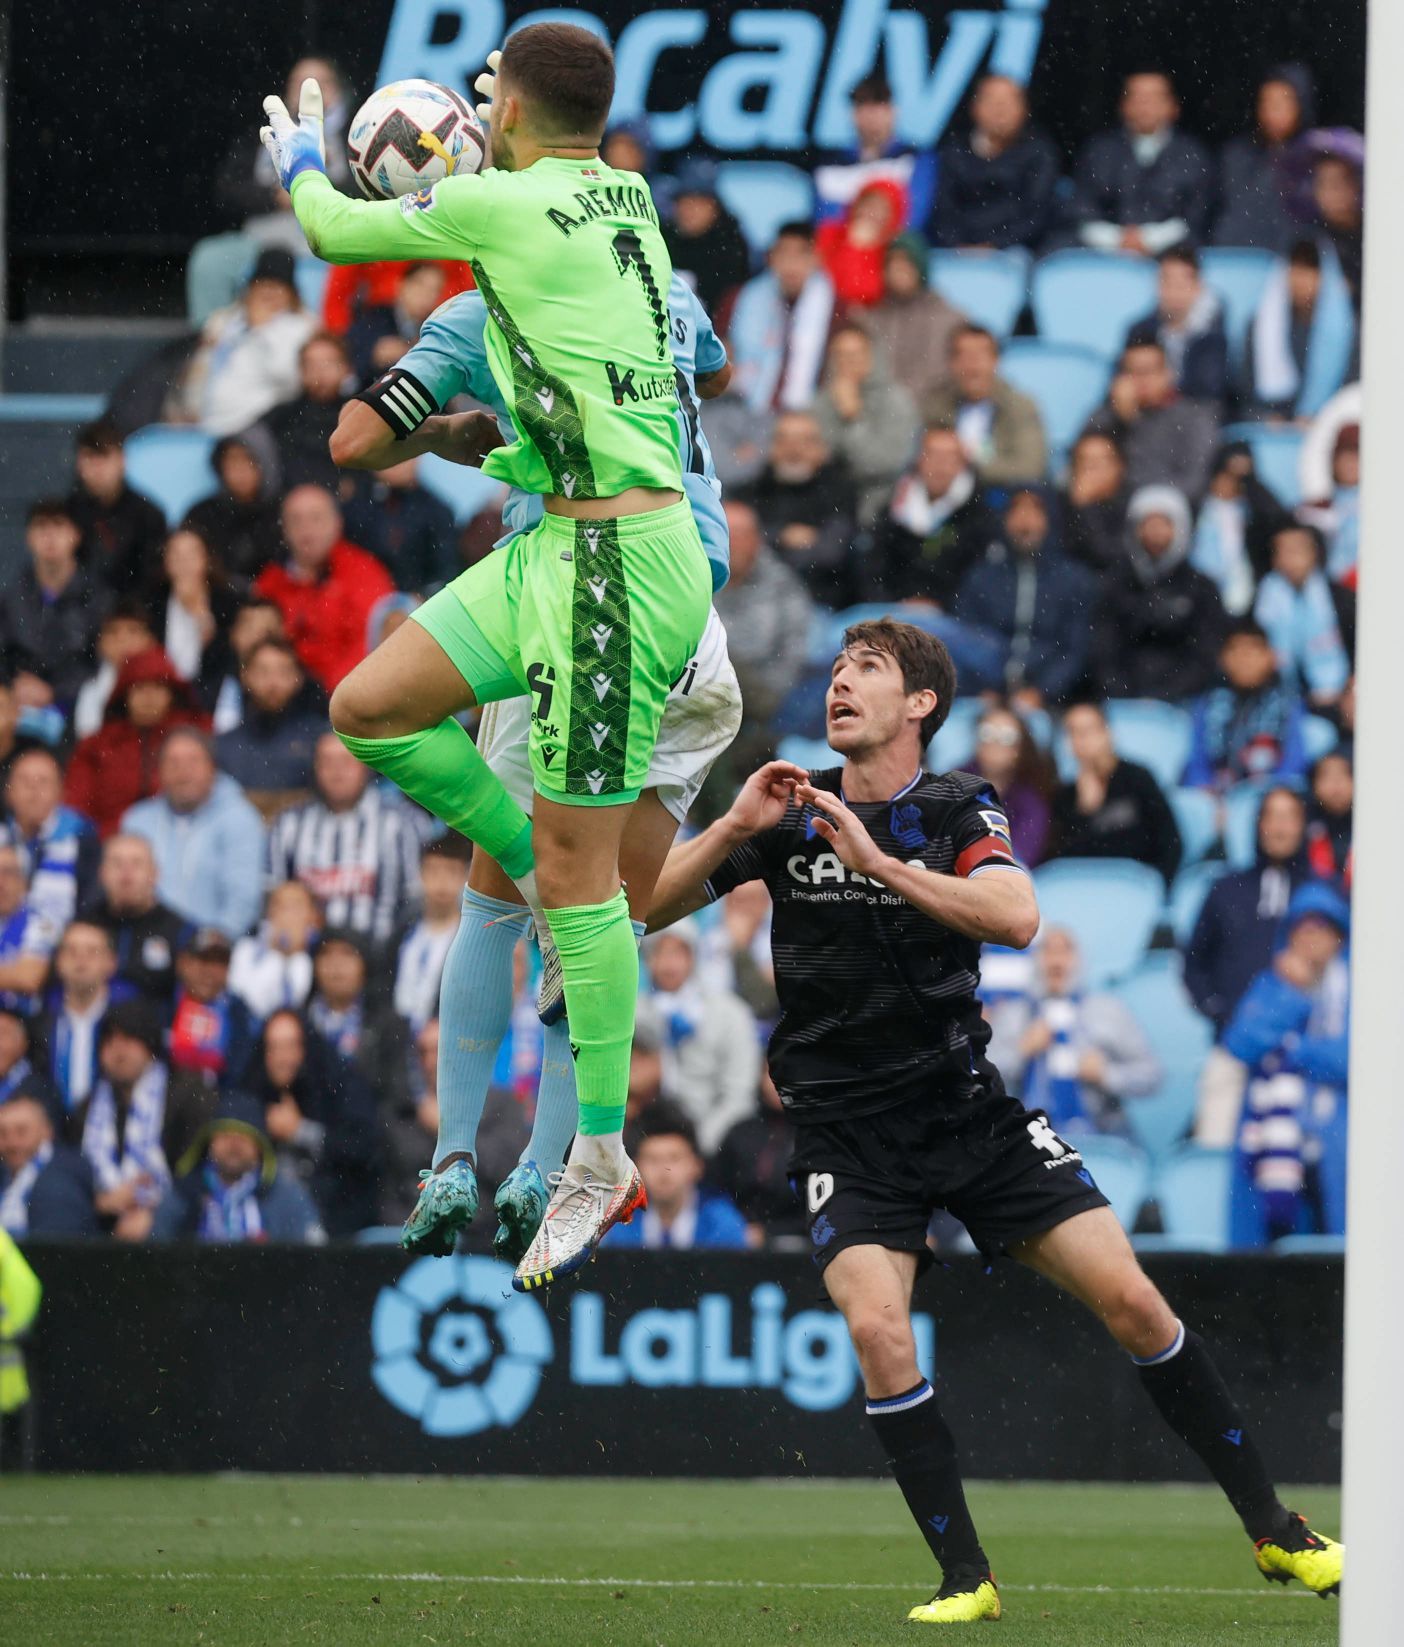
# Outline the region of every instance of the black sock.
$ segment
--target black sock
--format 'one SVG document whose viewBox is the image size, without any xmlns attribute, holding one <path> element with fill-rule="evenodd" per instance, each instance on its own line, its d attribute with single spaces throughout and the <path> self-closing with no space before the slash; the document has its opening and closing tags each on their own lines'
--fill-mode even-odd
<svg viewBox="0 0 1404 1647">
<path fill-rule="evenodd" d="M 878 1400 L 869 1399 L 866 1410 L 910 1510 L 947 1579 L 956 1569 L 977 1568 L 981 1574 L 989 1573 L 989 1563 L 981 1547 L 966 1503 L 953 1437 L 939 1409 L 932 1386 L 925 1380 L 902 1395 Z"/>
<path fill-rule="evenodd" d="M 1288 1518 L 1235 1402 L 1201 1337 L 1181 1325 L 1176 1343 L 1160 1356 L 1136 1362 L 1143 1384 L 1165 1421 L 1199 1456 L 1223 1490 L 1253 1540 L 1281 1531 Z"/>
</svg>

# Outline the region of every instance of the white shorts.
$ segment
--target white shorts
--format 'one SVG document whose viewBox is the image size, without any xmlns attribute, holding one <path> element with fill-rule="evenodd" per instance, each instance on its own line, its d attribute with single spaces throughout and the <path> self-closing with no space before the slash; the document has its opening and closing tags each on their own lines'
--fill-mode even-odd
<svg viewBox="0 0 1404 1647">
<path fill-rule="evenodd" d="M 728 655 L 725 627 L 712 609 L 696 653 L 669 693 L 644 787 L 657 790 L 660 801 L 679 823 L 683 822 L 716 759 L 729 747 L 740 727 L 742 708 L 739 685 Z M 477 746 L 486 763 L 525 812 L 532 811 L 533 789 L 528 743 L 533 700 L 524 696 L 487 704 L 481 715 Z"/>
</svg>

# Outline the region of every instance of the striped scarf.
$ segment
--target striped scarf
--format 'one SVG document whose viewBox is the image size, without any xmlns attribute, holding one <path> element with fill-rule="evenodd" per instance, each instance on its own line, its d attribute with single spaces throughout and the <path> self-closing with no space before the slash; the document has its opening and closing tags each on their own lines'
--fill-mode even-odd
<svg viewBox="0 0 1404 1647">
<path fill-rule="evenodd" d="M 1038 1019 L 1047 1024 L 1052 1035 L 1051 1043 L 1045 1052 L 1031 1061 L 1026 1071 L 1023 1100 L 1027 1107 L 1044 1110 L 1053 1128 L 1059 1132 L 1085 1123 L 1087 1118 L 1078 1071 L 1081 1049 L 1078 1036 L 1079 1002 L 1077 997 L 1049 997 L 1040 1004 Z"/>
<path fill-rule="evenodd" d="M 131 1182 L 138 1183 L 138 1200 L 142 1205 L 156 1206 L 172 1178 L 162 1145 L 166 1103 L 167 1073 L 164 1065 L 154 1060 L 132 1087 L 120 1129 L 118 1104 L 110 1083 L 105 1079 L 98 1084 L 89 1103 L 82 1139 L 82 1152 L 92 1167 L 98 1190 L 105 1192 Z"/>
<path fill-rule="evenodd" d="M 206 1162 L 203 1173 L 204 1183 L 198 1234 L 200 1240 L 224 1242 L 260 1241 L 265 1238 L 258 1195 L 261 1179 L 261 1170 L 256 1167 L 231 1184 L 224 1181 L 211 1163 Z"/>
<path fill-rule="evenodd" d="M 29 1199 L 36 1181 L 55 1153 L 52 1141 L 44 1143 L 33 1157 L 13 1177 L 0 1196 L 0 1226 L 14 1237 L 27 1233 L 29 1220 Z"/>
</svg>

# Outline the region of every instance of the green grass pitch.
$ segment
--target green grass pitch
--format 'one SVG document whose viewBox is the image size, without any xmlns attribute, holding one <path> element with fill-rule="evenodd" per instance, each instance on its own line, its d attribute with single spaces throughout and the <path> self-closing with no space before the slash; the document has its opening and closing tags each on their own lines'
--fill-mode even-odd
<svg viewBox="0 0 1404 1647">
<path fill-rule="evenodd" d="M 894 1487 L 864 1483 L 815 1483 L 269 1477 L 25 1479 L 0 1478 L 0 1634 L 8 1643 L 41 1644 L 206 1644 L 221 1647 L 276 1643 L 480 1644 L 699 1647 L 726 1644 L 834 1647 L 913 1639 L 904 1612 L 931 1592 L 933 1572 Z M 970 1496 L 1005 1599 L 1002 1647 L 1138 1643 L 1142 1647 L 1331 1643 L 1337 1639 L 1337 1605 L 1261 1581 L 1244 1537 L 1216 1491 L 1196 1488 L 975 1484 Z M 1338 1494 L 1318 1487 L 1290 1497 L 1329 1532 L 1337 1531 Z"/>
</svg>

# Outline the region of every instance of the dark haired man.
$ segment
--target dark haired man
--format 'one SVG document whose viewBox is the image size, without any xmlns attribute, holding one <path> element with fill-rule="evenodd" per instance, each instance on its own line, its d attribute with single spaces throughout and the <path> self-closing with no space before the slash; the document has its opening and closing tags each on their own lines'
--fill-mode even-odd
<svg viewBox="0 0 1404 1647">
<path fill-rule="evenodd" d="M 81 426 L 75 439 L 75 483 L 67 499 L 70 514 L 81 535 L 80 557 L 89 572 L 109 589 L 131 591 L 147 587 L 154 577 L 167 524 L 161 509 L 148 497 L 132 488 L 126 476 L 123 435 L 116 425 L 103 419 Z"/>
<path fill-rule="evenodd" d="M 1123 349 L 1141 343 L 1157 343 L 1162 347 L 1177 392 L 1186 399 L 1211 402 L 1221 411 L 1229 388 L 1229 356 L 1222 300 L 1202 279 L 1198 255 L 1192 247 L 1183 243 L 1162 253 L 1158 260 L 1156 309 L 1130 326 Z"/>
<path fill-rule="evenodd" d="M 542 521 L 432 597 L 340 686 L 332 702 L 332 722 L 351 750 L 493 856 L 530 903 L 562 974 L 580 1097 L 580 1130 L 547 1218 L 517 1272 L 521 1288 L 570 1273 L 588 1260 L 605 1230 L 641 1205 L 642 1185 L 621 1144 L 638 960 L 617 860 L 629 812 L 643 789 L 666 698 L 696 650 L 710 611 L 711 576 L 685 492 L 675 419 L 678 402 L 666 299 L 672 270 L 645 179 L 608 168 L 598 153 L 614 90 L 614 57 L 596 35 L 572 25 L 542 22 L 511 35 L 486 86 L 494 167 L 479 174 L 453 175 L 398 202 L 349 202 L 325 178 L 318 88 L 305 84 L 297 125 L 277 98 L 267 100 L 265 138 L 311 247 L 331 262 L 469 257 L 488 310 L 488 362 L 510 408 L 514 439 L 506 446 L 493 419 L 443 418 L 425 387 L 396 367 L 376 385 L 384 405 L 395 410 L 406 457 L 430 450 L 472 462 L 488 444 L 483 471 L 547 499 Z M 453 717 L 462 709 L 530 691 L 538 697 L 529 740 L 535 803 L 531 822 Z M 374 407 L 358 402 L 339 427 L 332 457 L 366 420 L 387 421 Z"/>
<path fill-rule="evenodd" d="M 886 619 L 848 628 L 826 693 L 828 738 L 844 765 L 815 775 L 778 761 L 753 774 L 725 818 L 671 854 L 657 886 L 650 925 L 663 926 L 747 881 L 764 880 L 774 903 L 772 950 L 782 1015 L 770 1045 L 770 1069 L 797 1136 L 790 1172 L 805 1192 L 816 1264 L 847 1323 L 864 1375 L 868 1412 L 913 1514 L 944 1574 L 940 1591 L 908 1616 L 933 1624 L 999 1617 L 1000 1601 L 964 1497 L 953 1438 L 916 1360 L 909 1305 L 933 1211 L 942 1206 L 962 1220 L 987 1256 L 1012 1255 L 1086 1303 L 1137 1363 L 1144 1386 L 1168 1424 L 1197 1451 L 1240 1513 L 1268 1577 L 1296 1577 L 1321 1594 L 1339 1586 L 1342 1551 L 1282 1508 L 1240 1414 L 1201 1339 L 1185 1328 L 1147 1277 L 1077 1151 L 1005 1092 L 997 1069 L 983 1056 L 989 1033 L 975 998 L 981 941 L 1028 947 L 1039 925 L 1032 884 L 1015 859 L 999 798 L 978 774 L 924 772 L 922 752 L 948 714 L 956 676 L 945 646 L 913 627 Z"/>
</svg>

